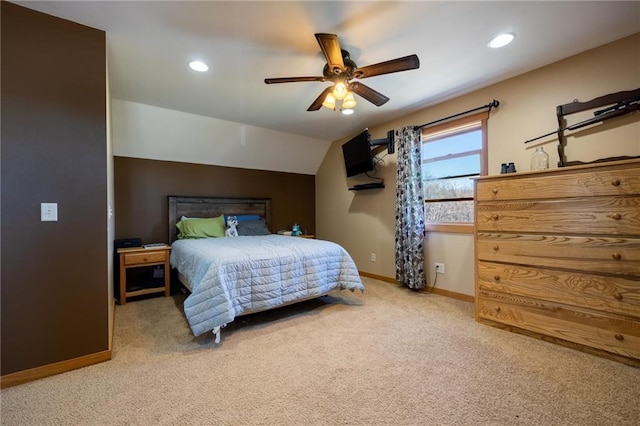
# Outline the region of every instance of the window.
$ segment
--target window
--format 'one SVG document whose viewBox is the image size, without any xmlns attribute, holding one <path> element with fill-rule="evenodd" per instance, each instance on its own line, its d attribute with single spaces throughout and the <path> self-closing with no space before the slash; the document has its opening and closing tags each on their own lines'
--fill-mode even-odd
<svg viewBox="0 0 640 426">
<path fill-rule="evenodd" d="M 472 177 L 487 174 L 486 140 L 488 111 L 434 126 L 422 129 L 422 170 L 425 206 L 425 217 L 428 230 L 472 232 L 474 198 Z M 467 230 L 461 225 L 467 225 Z"/>
</svg>

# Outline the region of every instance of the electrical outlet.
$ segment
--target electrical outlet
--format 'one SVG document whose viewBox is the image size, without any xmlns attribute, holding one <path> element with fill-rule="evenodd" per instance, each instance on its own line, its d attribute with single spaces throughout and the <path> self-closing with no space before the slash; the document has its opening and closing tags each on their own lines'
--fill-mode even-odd
<svg viewBox="0 0 640 426">
<path fill-rule="evenodd" d="M 435 269 L 436 273 L 443 274 L 445 273 L 445 264 L 443 263 L 435 263 Z"/>
<path fill-rule="evenodd" d="M 371 253 L 371 258 L 370 256 L 371 262 L 376 262 L 376 255 L 375 253 Z"/>
</svg>

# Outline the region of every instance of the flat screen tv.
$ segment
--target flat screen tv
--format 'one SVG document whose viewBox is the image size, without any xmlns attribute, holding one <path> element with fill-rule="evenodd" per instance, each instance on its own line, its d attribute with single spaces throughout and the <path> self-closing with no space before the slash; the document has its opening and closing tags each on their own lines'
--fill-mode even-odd
<svg viewBox="0 0 640 426">
<path fill-rule="evenodd" d="M 370 171 L 374 170 L 374 157 L 370 143 L 370 136 L 367 128 L 365 130 L 342 145 L 343 155 L 347 177 L 353 176 Z"/>
</svg>

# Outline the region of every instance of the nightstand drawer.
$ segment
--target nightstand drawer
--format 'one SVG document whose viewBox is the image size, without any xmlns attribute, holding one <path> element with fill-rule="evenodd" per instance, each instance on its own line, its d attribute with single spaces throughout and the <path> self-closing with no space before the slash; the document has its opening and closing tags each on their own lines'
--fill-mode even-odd
<svg viewBox="0 0 640 426">
<path fill-rule="evenodd" d="M 168 251 L 164 251 L 160 252 L 156 251 L 155 252 L 145 253 L 130 253 L 124 255 L 124 264 L 127 265 L 143 264 L 154 263 L 160 263 L 166 261 Z"/>
</svg>

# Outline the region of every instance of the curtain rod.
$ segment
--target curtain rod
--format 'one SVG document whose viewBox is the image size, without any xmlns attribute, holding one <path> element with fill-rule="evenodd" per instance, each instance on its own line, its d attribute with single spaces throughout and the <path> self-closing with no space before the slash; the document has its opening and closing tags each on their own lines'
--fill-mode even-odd
<svg viewBox="0 0 640 426">
<path fill-rule="evenodd" d="M 467 111 L 456 114 L 440 119 L 414 127 L 414 132 L 428 126 L 444 121 L 463 115 L 483 109 L 488 108 L 490 112 L 490 109 L 499 106 L 499 101 L 494 99 L 489 103 L 480 107 L 475 108 Z"/>
</svg>

